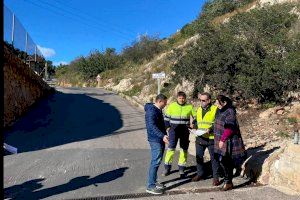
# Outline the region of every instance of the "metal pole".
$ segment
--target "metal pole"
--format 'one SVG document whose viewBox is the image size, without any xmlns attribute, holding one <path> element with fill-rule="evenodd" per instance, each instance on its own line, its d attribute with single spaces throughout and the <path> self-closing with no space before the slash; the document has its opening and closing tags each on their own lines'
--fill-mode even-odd
<svg viewBox="0 0 300 200">
<path fill-rule="evenodd" d="M 25 46 L 25 52 L 27 53 L 28 39 L 28 33 L 26 31 L 26 35 Z"/>
<path fill-rule="evenodd" d="M 158 86 L 157 94 L 160 94 L 160 78 L 157 78 Z"/>
<path fill-rule="evenodd" d="M 12 38 L 12 45 L 14 45 L 14 38 L 15 24 L 15 16 L 13 13 L 12 24 L 12 36 L 11 34 Z"/>
</svg>

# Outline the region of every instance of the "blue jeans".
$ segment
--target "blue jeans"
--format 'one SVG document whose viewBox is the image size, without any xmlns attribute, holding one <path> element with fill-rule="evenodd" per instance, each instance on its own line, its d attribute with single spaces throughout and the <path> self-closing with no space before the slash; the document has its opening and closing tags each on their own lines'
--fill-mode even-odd
<svg viewBox="0 0 300 200">
<path fill-rule="evenodd" d="M 165 144 L 164 143 L 154 142 L 150 142 L 149 140 L 149 142 L 151 149 L 151 161 L 149 169 L 148 178 L 147 188 L 152 188 L 156 186 L 157 176 L 157 172 L 163 157 L 164 152 L 165 148 Z"/>
</svg>

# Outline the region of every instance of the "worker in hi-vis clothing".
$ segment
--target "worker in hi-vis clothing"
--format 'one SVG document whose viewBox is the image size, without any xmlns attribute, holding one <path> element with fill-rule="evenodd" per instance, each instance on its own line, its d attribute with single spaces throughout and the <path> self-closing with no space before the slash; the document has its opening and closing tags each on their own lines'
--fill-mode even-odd
<svg viewBox="0 0 300 200">
<path fill-rule="evenodd" d="M 192 105 L 187 103 L 186 102 L 186 94 L 180 91 L 177 95 L 177 102 L 174 102 L 169 105 L 166 110 L 164 119 L 165 121 L 165 125 L 168 130 L 169 139 L 169 143 L 168 148 L 165 155 L 165 170 L 162 176 L 166 176 L 170 174 L 171 168 L 172 163 L 176 147 L 178 140 L 180 145 L 180 151 L 178 164 L 180 177 L 184 177 L 185 175 L 184 170 L 186 165 L 187 159 L 187 152 L 189 145 L 189 128 L 193 128 L 194 125 L 191 122 L 194 118 L 196 114 Z"/>
<path fill-rule="evenodd" d="M 206 179 L 208 173 L 204 169 L 204 153 L 207 148 L 210 155 L 211 166 L 213 178 L 212 186 L 217 186 L 221 184 L 219 180 L 219 163 L 215 156 L 214 151 L 214 133 L 213 133 L 215 118 L 218 108 L 217 106 L 212 104 L 211 99 L 211 95 L 206 92 L 203 93 L 198 93 L 198 99 L 200 100 L 201 106 L 198 108 L 196 113 L 197 115 L 196 122 L 197 120 L 197 129 L 204 131 L 204 134 L 200 136 L 196 136 L 195 146 L 196 152 L 197 175 L 192 178 L 193 183 L 194 182 Z"/>
</svg>

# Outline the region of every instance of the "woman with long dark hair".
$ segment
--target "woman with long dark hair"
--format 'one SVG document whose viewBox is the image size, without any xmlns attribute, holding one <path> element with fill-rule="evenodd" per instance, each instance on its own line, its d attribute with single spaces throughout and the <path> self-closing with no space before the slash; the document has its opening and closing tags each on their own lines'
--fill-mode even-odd
<svg viewBox="0 0 300 200">
<path fill-rule="evenodd" d="M 244 144 L 241 136 L 239 127 L 238 122 L 236 116 L 236 111 L 231 99 L 223 95 L 218 95 L 216 101 L 215 105 L 219 108 L 216 115 L 214 127 L 214 135 L 215 133 L 214 142 L 214 150 L 216 155 L 219 159 L 220 164 L 223 169 L 224 173 L 224 185 L 222 189 L 224 191 L 231 190 L 233 187 L 232 179 L 233 177 L 233 169 L 235 161 L 241 161 L 241 158 L 246 158 L 246 153 Z"/>
</svg>

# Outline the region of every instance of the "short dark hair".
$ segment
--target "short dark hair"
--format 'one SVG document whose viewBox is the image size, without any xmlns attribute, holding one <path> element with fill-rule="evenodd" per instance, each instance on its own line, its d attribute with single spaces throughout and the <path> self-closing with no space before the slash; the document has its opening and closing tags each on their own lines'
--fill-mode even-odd
<svg viewBox="0 0 300 200">
<path fill-rule="evenodd" d="M 177 97 L 183 96 L 182 97 L 186 98 L 186 96 L 185 92 L 181 91 L 180 90 L 177 94 Z"/>
<path fill-rule="evenodd" d="M 167 100 L 167 97 L 163 94 L 158 94 L 155 99 L 156 102 L 160 100 Z"/>
<path fill-rule="evenodd" d="M 203 93 L 199 92 L 200 95 L 204 95 L 209 99 L 211 99 L 211 94 L 207 92 L 201 92 Z"/>
</svg>

